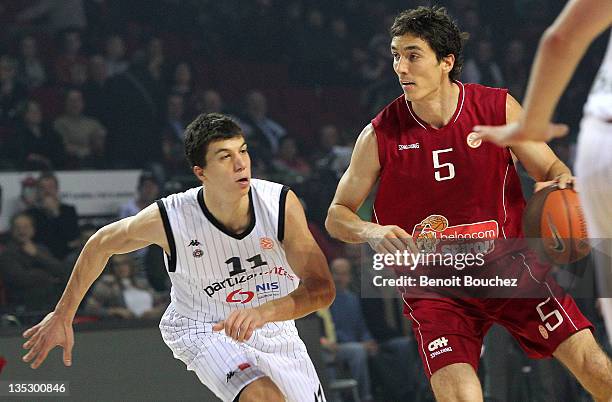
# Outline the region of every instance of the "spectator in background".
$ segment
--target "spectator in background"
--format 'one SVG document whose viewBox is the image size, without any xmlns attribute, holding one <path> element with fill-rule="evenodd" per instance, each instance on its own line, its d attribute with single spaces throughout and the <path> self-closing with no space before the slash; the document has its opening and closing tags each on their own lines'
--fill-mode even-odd
<svg viewBox="0 0 612 402">
<path fill-rule="evenodd" d="M 67 268 L 71 271 L 75 264 L 82 250 L 86 243 L 89 239 L 97 230 L 96 226 L 89 224 L 85 224 L 79 227 L 80 236 L 79 237 L 79 244 L 65 257 L 64 261 Z"/>
<path fill-rule="evenodd" d="M 111 35 L 106 39 L 104 61 L 106 65 L 106 70 L 109 77 L 123 73 L 128 70 L 129 64 L 125 57 L 126 52 L 125 43 L 123 39 L 120 35 Z"/>
<path fill-rule="evenodd" d="M 161 134 L 159 125 L 161 105 L 166 93 L 162 75 L 164 56 L 162 43 L 158 38 L 154 38 L 149 41 L 146 51 L 137 57 L 138 62 L 133 63 L 125 73 L 113 76 L 107 83 L 109 102 L 109 117 L 105 122 L 109 130 L 108 146 L 107 150 L 113 167 L 120 168 L 149 168 L 161 159 Z M 120 120 L 115 116 L 121 116 Z"/>
<path fill-rule="evenodd" d="M 520 102 L 524 96 L 529 70 L 529 64 L 525 59 L 525 47 L 523 42 L 515 38 L 514 40 L 510 41 L 505 52 L 503 67 L 503 73 L 509 93 Z"/>
<path fill-rule="evenodd" d="M 35 100 L 28 100 L 22 105 L 21 117 L 14 135 L 10 137 L 6 146 L 7 151 L 5 157 L 10 160 L 13 168 L 17 170 L 46 170 L 57 169 L 63 166 L 64 154 L 64 145 L 61 137 L 52 127 L 44 122 L 40 106 Z"/>
<path fill-rule="evenodd" d="M 65 266 L 57 258 L 53 257 L 46 247 L 34 241 L 35 229 L 32 217 L 26 213 L 19 213 L 11 218 L 10 239 L 5 249 L 0 255 L 0 275 L 7 290 L 8 305 L 12 309 L 22 306 L 31 311 L 46 310 L 56 303 L 67 280 L 68 272 Z"/>
<path fill-rule="evenodd" d="M 120 208 L 119 213 L 119 219 L 121 219 L 135 215 L 160 197 L 160 184 L 152 172 L 144 171 L 139 178 L 137 190 L 137 196 L 129 201 Z"/>
<path fill-rule="evenodd" d="M 311 173 L 311 169 L 309 165 L 298 153 L 296 142 L 291 136 L 285 136 L 280 141 L 280 145 L 279 150 L 272 162 L 272 165 L 275 171 L 275 177 L 278 177 L 277 181 L 284 183 L 290 186 L 300 185 L 309 179 Z"/>
<path fill-rule="evenodd" d="M 67 163 L 71 168 L 94 167 L 102 166 L 105 148 L 105 141 L 107 132 L 104 126 L 97 120 L 83 115 L 84 103 L 82 92 L 77 89 L 70 89 L 66 92 L 64 113 L 57 118 L 54 123 L 55 130 L 61 135 L 64 142 L 65 152 L 68 158 Z"/>
<path fill-rule="evenodd" d="M 191 66 L 186 62 L 180 62 L 175 66 L 173 74 L 171 81 L 170 89 L 170 93 L 181 95 L 183 98 L 188 99 L 190 98 L 193 91 L 192 70 Z"/>
<path fill-rule="evenodd" d="M 374 276 L 381 276 L 387 279 L 397 278 L 395 272 L 386 268 L 379 272 L 368 268 L 362 271 L 361 287 L 362 291 L 361 305 L 366 325 L 379 347 L 379 351 L 371 366 L 378 380 L 382 385 L 382 389 L 386 400 L 422 400 L 425 394 L 429 394 L 429 385 L 422 375 L 422 365 L 419 360 L 417 343 L 412 340 L 412 332 L 409 321 L 403 315 L 404 301 L 400 298 L 396 286 L 374 286 Z M 387 367 L 393 367 L 394 371 L 388 372 Z"/>
<path fill-rule="evenodd" d="M 20 12 L 16 17 L 17 21 L 23 23 L 25 22 L 44 21 L 41 27 L 51 33 L 55 33 L 68 28 L 75 28 L 82 29 L 86 27 L 87 23 L 83 0 L 39 0 Z"/>
<path fill-rule="evenodd" d="M 126 319 L 140 318 L 149 319 L 158 319 L 162 314 L 166 306 L 166 298 L 157 296 L 146 280 L 135 276 L 135 261 L 128 255 L 118 255 L 112 257 L 110 263 L 111 272 L 103 275 L 95 283 L 85 308 L 86 313 L 102 317 L 114 317 Z"/>
<path fill-rule="evenodd" d="M 27 92 L 25 86 L 18 81 L 16 77 L 17 71 L 17 64 L 15 59 L 7 55 L 2 55 L 0 58 L 0 126 L 11 126 L 17 116 L 19 103 L 27 97 Z"/>
<path fill-rule="evenodd" d="M 24 84 L 27 89 L 31 90 L 39 87 L 45 84 L 47 80 L 47 75 L 45 66 L 38 54 L 38 47 L 35 37 L 27 35 L 21 39 L 19 48 L 18 65 L 18 80 Z"/>
<path fill-rule="evenodd" d="M 463 81 L 470 83 L 476 83 L 492 87 L 504 87 L 504 81 L 500 67 L 494 60 L 494 54 L 492 42 L 486 39 L 482 39 L 477 42 L 474 56 L 468 59 L 465 64 L 463 71 Z"/>
<path fill-rule="evenodd" d="M 82 45 L 81 32 L 76 29 L 67 29 L 60 34 L 60 41 L 61 53 L 55 58 L 54 67 L 55 79 L 61 84 L 69 83 L 71 78 L 71 69 L 76 63 L 86 67 L 87 65 L 87 58 L 82 53 Z"/>
<path fill-rule="evenodd" d="M 166 120 L 163 135 L 165 137 L 169 137 L 176 141 L 184 142 L 184 131 L 186 126 L 184 118 L 184 97 L 178 93 L 173 93 L 168 96 L 166 106 Z"/>
<path fill-rule="evenodd" d="M 368 355 L 376 355 L 378 347 L 365 324 L 365 319 L 362 312 L 359 297 L 349 289 L 352 281 L 351 266 L 350 262 L 344 258 L 339 258 L 332 261 L 330 265 L 337 291 L 336 298 L 330 307 L 337 338 L 337 345 L 328 345 L 327 348 L 336 353 L 336 361 L 348 364 L 352 377 L 359 382 L 359 391 L 362 401 L 372 401 L 372 396 L 370 382 L 370 374 L 368 360 Z"/>
<path fill-rule="evenodd" d="M 340 140 L 340 135 L 336 126 L 329 124 L 322 127 L 319 132 L 319 148 L 315 158 L 315 168 L 330 172 L 333 177 L 334 181 L 339 180 L 344 172 L 348 167 L 352 152 L 352 147 L 341 145 Z"/>
<path fill-rule="evenodd" d="M 75 89 L 78 89 L 82 91 L 85 84 L 88 80 L 88 68 L 87 64 L 75 63 L 69 66 L 69 74 L 68 81 L 65 86 Z"/>
<path fill-rule="evenodd" d="M 100 55 L 92 55 L 89 60 L 89 69 L 88 80 L 83 86 L 83 94 L 86 108 L 85 113 L 86 115 L 91 116 L 97 119 L 102 120 L 106 118 L 108 113 L 107 110 L 109 101 L 106 91 L 107 70 L 107 66 L 102 56 Z"/>
<path fill-rule="evenodd" d="M 36 232 L 35 239 L 36 241 L 45 245 L 57 259 L 63 260 L 69 252 L 79 244 L 79 233 L 78 218 L 75 207 L 61 202 L 59 196 L 59 183 L 56 176 L 49 172 L 45 172 L 38 178 L 37 189 L 37 205 L 27 211 L 34 219 Z"/>
<path fill-rule="evenodd" d="M 352 54 L 352 47 L 346 21 L 341 17 L 336 17 L 331 21 L 330 51 L 333 56 L 333 71 L 328 72 L 334 84 L 351 84 L 351 75 L 353 66 L 351 62 Z"/>
<path fill-rule="evenodd" d="M 30 209 L 36 207 L 37 201 L 37 181 L 34 177 L 27 175 L 21 182 L 20 193 L 17 211 L 25 211 Z"/>
<path fill-rule="evenodd" d="M 246 107 L 245 114 L 240 117 L 240 124 L 243 129 L 249 145 L 256 157 L 269 161 L 278 152 L 281 138 L 286 135 L 286 130 L 279 124 L 267 116 L 267 100 L 264 94 L 259 91 L 253 91 L 248 93 L 245 99 L 246 103 Z"/>
<path fill-rule="evenodd" d="M 189 115 L 193 119 L 202 113 L 206 114 L 211 113 L 224 113 L 224 108 L 223 101 L 220 94 L 215 89 L 208 89 L 206 90 L 196 92 L 192 98 Z"/>
<path fill-rule="evenodd" d="M 167 100 L 166 121 L 162 130 L 162 148 L 163 166 L 165 174 L 169 176 L 185 172 L 184 139 L 184 132 L 186 125 L 184 118 L 184 99 L 182 95 L 178 94 L 171 94 Z"/>
</svg>

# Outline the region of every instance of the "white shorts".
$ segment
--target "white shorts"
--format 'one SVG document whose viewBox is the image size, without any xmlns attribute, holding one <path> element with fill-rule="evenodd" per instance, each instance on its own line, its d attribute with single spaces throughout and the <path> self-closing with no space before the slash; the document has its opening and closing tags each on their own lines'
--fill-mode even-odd
<svg viewBox="0 0 612 402">
<path fill-rule="evenodd" d="M 576 172 L 578 190 L 587 223 L 587 227 L 597 265 L 597 282 L 599 293 L 606 298 L 601 300 L 601 306 L 609 338 L 612 345 L 612 152 L 612 123 L 607 123 L 595 118 L 586 116 L 581 123 L 575 168 Z"/>
<path fill-rule="evenodd" d="M 322 402 L 326 400 L 315 369 L 293 322 L 270 323 L 255 332 L 249 341 L 240 343 L 227 336 L 222 332 L 212 332 L 212 324 L 194 320 L 179 314 L 171 303 L 163 316 L 159 325 L 163 340 L 173 352 L 174 357 L 186 364 L 187 369 L 195 372 L 202 383 L 217 395 L 223 402 L 232 402 L 243 388 L 257 379 L 266 376 L 270 377 L 283 393 L 288 402 Z"/>
</svg>

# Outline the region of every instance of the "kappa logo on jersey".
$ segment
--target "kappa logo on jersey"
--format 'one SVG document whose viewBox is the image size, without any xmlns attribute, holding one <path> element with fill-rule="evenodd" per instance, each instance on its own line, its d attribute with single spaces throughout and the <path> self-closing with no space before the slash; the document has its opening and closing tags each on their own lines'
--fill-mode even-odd
<svg viewBox="0 0 612 402">
<path fill-rule="evenodd" d="M 420 147 L 420 143 L 415 143 L 411 144 L 398 144 L 398 150 L 400 151 L 412 149 L 419 149 Z"/>
<path fill-rule="evenodd" d="M 193 241 L 192 239 L 188 245 L 188 247 L 191 246 L 199 246 L 201 244 L 197 239 L 193 239 Z"/>
<path fill-rule="evenodd" d="M 443 336 L 432 341 L 428 345 L 428 350 L 433 353 L 430 353 L 430 357 L 433 358 L 443 353 L 451 352 L 453 350 L 451 346 L 447 346 L 449 342 L 447 338 Z"/>
<path fill-rule="evenodd" d="M 242 289 L 238 289 L 233 291 L 229 294 L 228 295 L 226 299 L 226 302 L 231 303 L 239 303 L 244 304 L 250 302 L 254 297 L 254 292 L 250 291 L 242 291 Z"/>
<path fill-rule="evenodd" d="M 482 144 L 482 140 L 480 139 L 475 139 L 478 133 L 472 132 L 467 136 L 466 142 L 467 140 L 467 145 L 472 148 L 477 148 Z"/>
<path fill-rule="evenodd" d="M 264 237 L 260 238 L 260 245 L 262 248 L 263 249 L 272 249 L 274 245 L 274 244 L 273 240 L 267 237 Z"/>
<path fill-rule="evenodd" d="M 243 363 L 239 365 L 238 366 L 238 370 L 234 370 L 227 373 L 226 376 L 226 382 L 229 383 L 229 382 L 234 376 L 238 371 L 243 371 L 252 366 L 248 363 Z"/>
<path fill-rule="evenodd" d="M 456 254 L 463 253 L 476 253 L 487 254 L 494 250 L 494 241 L 499 235 L 498 222 L 493 220 L 457 225 L 449 225 L 448 219 L 441 215 L 430 215 L 418 224 L 413 227 L 412 236 L 416 241 L 416 245 L 422 252 L 429 253 L 433 253 L 437 251 L 444 253 Z M 452 240 L 469 240 L 474 239 L 479 240 L 472 242 L 455 242 Z"/>
</svg>

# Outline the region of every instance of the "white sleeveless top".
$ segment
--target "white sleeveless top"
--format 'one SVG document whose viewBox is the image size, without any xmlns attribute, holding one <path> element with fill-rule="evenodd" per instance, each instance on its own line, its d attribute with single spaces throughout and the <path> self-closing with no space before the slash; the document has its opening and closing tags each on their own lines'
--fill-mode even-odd
<svg viewBox="0 0 612 402">
<path fill-rule="evenodd" d="M 584 108 L 584 115 L 596 118 L 603 121 L 612 121 L 612 36 L 608 42 L 608 46 L 601 65 L 593 84 L 591 90 Z"/>
<path fill-rule="evenodd" d="M 253 213 L 252 221 L 246 230 L 238 235 L 231 233 L 210 213 L 204 202 L 203 187 L 192 188 L 182 193 L 174 194 L 157 201 L 170 248 L 170 255 L 163 255 L 172 284 L 171 300 L 177 312 L 195 320 L 213 323 L 224 319 L 234 310 L 259 306 L 267 301 L 285 296 L 298 286 L 299 280 L 289 265 L 282 245 L 285 221 L 285 205 L 288 187 L 264 180 L 252 179 L 249 194 L 250 209 Z"/>
</svg>

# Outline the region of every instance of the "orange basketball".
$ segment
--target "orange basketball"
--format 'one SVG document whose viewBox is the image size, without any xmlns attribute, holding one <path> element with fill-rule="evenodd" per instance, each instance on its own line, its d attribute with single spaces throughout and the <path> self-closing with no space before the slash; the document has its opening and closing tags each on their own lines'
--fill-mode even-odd
<svg viewBox="0 0 612 402">
<path fill-rule="evenodd" d="M 560 189 L 554 185 L 536 192 L 528 202 L 523 217 L 523 228 L 525 236 L 529 239 L 529 243 L 540 255 L 545 257 L 553 263 L 558 264 L 567 264 L 580 260 L 590 253 L 590 248 L 584 215 L 579 200 L 578 195 L 572 188 Z"/>
<path fill-rule="evenodd" d="M 432 215 L 427 218 L 424 222 L 430 225 L 431 229 L 435 231 L 440 232 L 444 231 L 448 226 L 448 221 L 444 216 L 438 215 Z"/>
</svg>

